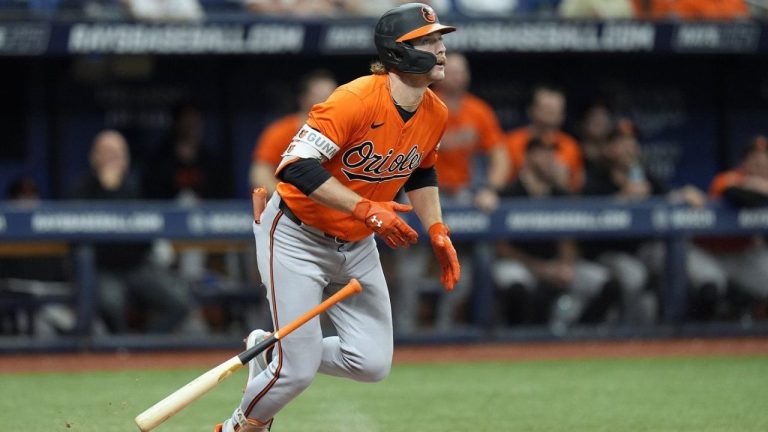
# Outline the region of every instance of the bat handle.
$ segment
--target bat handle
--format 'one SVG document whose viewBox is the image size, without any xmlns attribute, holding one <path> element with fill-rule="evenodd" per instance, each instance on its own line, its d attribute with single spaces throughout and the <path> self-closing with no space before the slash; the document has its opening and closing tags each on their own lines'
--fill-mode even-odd
<svg viewBox="0 0 768 432">
<path fill-rule="evenodd" d="M 252 203 L 254 222 L 260 225 L 261 221 L 261 216 L 266 206 L 266 202 L 267 190 L 263 187 L 258 187 L 252 190 Z"/>
<path fill-rule="evenodd" d="M 363 290 L 357 279 L 352 279 L 346 286 L 293 322 L 275 332 L 269 337 L 247 350 L 210 370 L 176 391 L 140 414 L 135 418 L 135 422 L 141 431 L 146 432 L 153 429 L 202 396 L 244 365 L 269 346 L 281 338 L 286 336 L 305 323 L 337 303 Z"/>
</svg>

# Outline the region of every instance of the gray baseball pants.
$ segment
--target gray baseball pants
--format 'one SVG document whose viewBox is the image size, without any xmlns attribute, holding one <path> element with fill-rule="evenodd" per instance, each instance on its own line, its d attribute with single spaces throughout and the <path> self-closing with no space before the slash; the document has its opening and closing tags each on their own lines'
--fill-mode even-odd
<svg viewBox="0 0 768 432">
<path fill-rule="evenodd" d="M 299 226 L 278 209 L 279 195 L 275 193 L 263 213 L 260 225 L 254 225 L 259 271 L 266 288 L 273 323 L 276 329 L 293 321 L 348 283 L 351 278 L 358 278 L 364 291 L 328 309 L 328 315 L 339 336 L 323 337 L 319 317 L 314 318 L 277 343 L 270 366 L 248 383 L 240 407 L 247 417 L 266 422 L 310 385 L 317 373 L 349 378 L 359 381 L 372 382 L 381 380 L 389 374 L 393 351 L 391 306 L 387 287 L 373 235 L 360 241 L 340 244 L 313 227 Z"/>
</svg>

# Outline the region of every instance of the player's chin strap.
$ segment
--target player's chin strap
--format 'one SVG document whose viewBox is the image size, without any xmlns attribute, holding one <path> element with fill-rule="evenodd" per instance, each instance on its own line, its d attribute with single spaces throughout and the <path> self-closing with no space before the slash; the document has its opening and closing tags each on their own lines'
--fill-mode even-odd
<svg viewBox="0 0 768 432">
<path fill-rule="evenodd" d="M 241 409 L 237 408 L 233 414 L 233 418 L 229 421 L 225 422 L 222 432 L 266 432 L 270 430 L 272 423 L 272 419 L 266 422 L 261 422 L 257 420 L 248 418 L 246 417 Z"/>
</svg>

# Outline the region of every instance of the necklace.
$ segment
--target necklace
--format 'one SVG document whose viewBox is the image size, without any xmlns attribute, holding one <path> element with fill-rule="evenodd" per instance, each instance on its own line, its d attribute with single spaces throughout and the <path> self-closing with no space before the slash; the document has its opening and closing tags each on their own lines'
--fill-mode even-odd
<svg viewBox="0 0 768 432">
<path fill-rule="evenodd" d="M 395 104 L 396 105 L 400 107 L 405 109 L 408 108 L 415 108 L 419 106 L 422 100 L 422 97 L 420 97 L 418 101 L 416 103 L 407 105 L 398 103 L 393 97 L 392 99 Z"/>
<path fill-rule="evenodd" d="M 423 98 L 423 92 L 419 96 L 417 101 L 413 104 L 401 104 L 397 101 L 392 93 L 392 77 L 389 75 L 388 80 L 390 95 L 395 105 L 406 110 L 411 109 L 417 108 L 420 104 Z"/>
</svg>

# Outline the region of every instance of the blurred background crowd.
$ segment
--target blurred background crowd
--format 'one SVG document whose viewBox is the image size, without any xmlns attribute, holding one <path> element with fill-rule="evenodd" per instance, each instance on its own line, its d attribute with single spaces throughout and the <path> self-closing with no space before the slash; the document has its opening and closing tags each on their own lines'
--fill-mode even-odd
<svg viewBox="0 0 768 432">
<path fill-rule="evenodd" d="M 446 80 L 433 87 L 451 112 L 437 165 L 443 206 L 471 206 L 491 214 L 504 202 L 609 196 L 627 204 L 656 198 L 694 209 L 721 202 L 743 208 L 768 204 L 768 157 L 765 61 L 758 57 L 582 55 L 452 53 L 449 36 Z M 48 59 L 3 59 L 2 110 L 6 120 L 0 177 L 7 205 L 33 206 L 45 200 L 172 200 L 186 207 L 221 199 L 247 199 L 250 186 L 263 185 L 274 191 L 274 166 L 313 104 L 325 99 L 337 85 L 364 73 L 371 56 L 332 57 L 160 57 L 138 56 L 77 56 Z M 486 245 L 491 251 L 490 278 L 494 291 L 493 327 L 514 328 L 542 326 L 559 335 L 578 325 L 646 328 L 660 323 L 666 250 L 658 239 L 556 239 L 520 242 L 513 238 Z M 269 324 L 250 239 L 239 242 L 201 242 L 101 243 L 96 246 L 98 333 L 227 333 Z M 401 1 L 209 0 L 0 0 L 0 19 L 134 20 L 156 22 L 197 22 L 234 16 L 328 19 L 377 16 Z M 766 320 L 768 253 L 763 236 L 692 238 L 686 246 L 684 267 L 689 299 L 686 321 Z M 765 16 L 768 2 L 759 0 L 440 0 L 431 2 L 446 23 L 453 17 L 517 17 L 528 19 L 748 20 Z M 397 252 L 381 250 L 392 293 L 395 324 L 400 334 L 427 331 L 449 332 L 474 324 L 472 300 L 477 242 L 458 243 L 464 278 L 452 294 L 442 295 L 431 253 L 425 246 Z M 66 245 L 0 245 L 0 297 L 13 298 L 37 292 L 68 293 L 76 271 Z M 76 319 L 70 307 L 57 305 L 26 314 L 20 309 L 0 308 L 1 333 L 70 332 Z"/>
<path fill-rule="evenodd" d="M 133 18 L 154 21 L 198 21 L 210 17 L 220 17 L 229 14 L 250 13 L 258 15 L 309 18 L 377 17 L 387 10 L 407 1 L 395 0 L 368 1 L 358 0 L 1 0 L 0 5 L 5 13 L 72 16 L 101 19 Z M 484 17 L 515 16 L 534 18 L 602 18 L 679 19 L 740 19 L 763 16 L 768 12 L 768 4 L 763 0 L 434 0 L 428 2 L 444 16 L 463 16 Z"/>
</svg>

